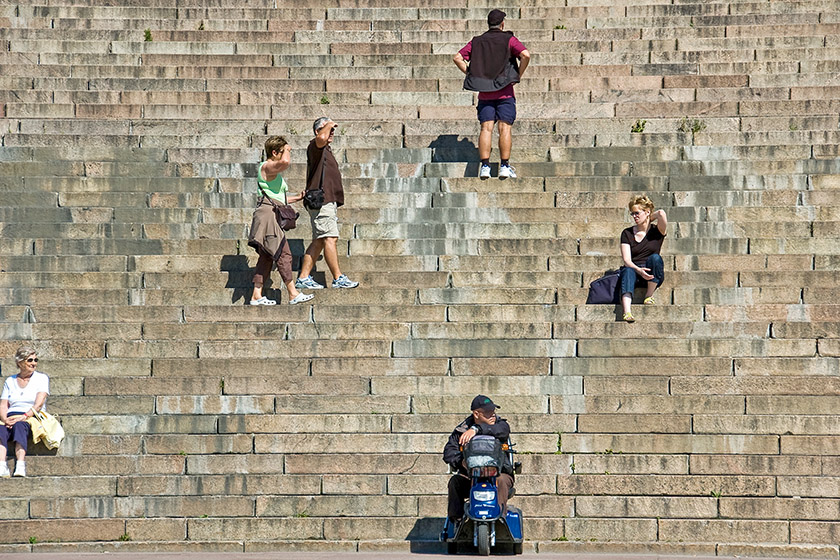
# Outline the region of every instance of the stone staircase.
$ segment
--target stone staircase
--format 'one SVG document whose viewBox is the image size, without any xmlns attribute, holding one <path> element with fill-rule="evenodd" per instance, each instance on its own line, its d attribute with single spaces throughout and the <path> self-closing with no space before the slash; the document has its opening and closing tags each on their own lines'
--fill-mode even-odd
<svg viewBox="0 0 840 560">
<path fill-rule="evenodd" d="M 24 341 L 37 346 L 53 385 L 48 407 L 60 415 L 68 436 L 57 455 L 39 452 L 28 460 L 29 479 L 0 480 L 0 552 L 132 551 L 437 550 L 448 479 L 439 452 L 476 392 L 492 395 L 513 427 L 524 468 L 515 502 L 526 513 L 526 550 L 838 558 L 840 313 L 840 158 L 840 1 L 779 2 L 662 0 L 523 0 L 509 7 L 484 0 L 308 1 L 306 7 L 272 0 L 41 1 L 34 4 L 0 0 L 0 352 L 4 376 L 15 372 L 12 353 Z M 293 145 L 292 190 L 301 189 L 312 120 L 326 113 L 340 124 L 335 144 L 348 200 L 341 212 L 341 268 L 363 285 L 354 291 L 322 290 L 309 306 L 288 307 L 279 287 L 268 291 L 285 303 L 272 308 L 247 307 L 255 256 L 245 243 L 256 194 L 255 171 L 266 135 L 284 134 Z M 450 56 L 476 33 L 492 7 L 500 7 L 534 59 L 519 89 L 513 158 L 517 180 L 477 180 L 475 109 Z M 619 263 L 617 238 L 628 222 L 627 200 L 644 192 L 669 213 L 665 282 L 655 307 L 634 306 L 637 324 L 617 322 L 617 308 L 585 305 L 588 283 Z M 310 240 L 308 219 L 289 235 L 296 256 Z"/>
</svg>

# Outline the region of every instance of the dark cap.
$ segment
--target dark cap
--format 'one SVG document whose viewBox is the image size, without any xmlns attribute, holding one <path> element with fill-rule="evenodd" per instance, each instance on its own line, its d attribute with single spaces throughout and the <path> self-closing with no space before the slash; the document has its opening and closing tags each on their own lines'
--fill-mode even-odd
<svg viewBox="0 0 840 560">
<path fill-rule="evenodd" d="M 477 395 L 472 401 L 471 410 L 474 410 L 492 407 L 495 408 L 502 408 L 495 404 L 489 397 L 482 395 Z"/>
<path fill-rule="evenodd" d="M 489 26 L 497 26 L 501 24 L 504 20 L 506 16 L 506 13 L 498 9 L 494 9 L 488 13 L 487 21 Z"/>
</svg>

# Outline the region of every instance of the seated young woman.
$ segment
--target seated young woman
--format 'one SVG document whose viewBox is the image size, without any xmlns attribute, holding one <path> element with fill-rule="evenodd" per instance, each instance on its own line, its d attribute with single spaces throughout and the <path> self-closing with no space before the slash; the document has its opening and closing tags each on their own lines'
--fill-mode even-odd
<svg viewBox="0 0 840 560">
<path fill-rule="evenodd" d="M 644 305 L 655 305 L 654 292 L 664 279 L 664 265 L 660 253 L 666 235 L 667 223 L 666 213 L 662 210 L 655 211 L 653 202 L 646 196 L 634 196 L 628 206 L 634 225 L 623 230 L 620 237 L 620 251 L 623 263 L 620 273 L 620 290 L 624 321 L 631 323 L 635 321 L 631 311 L 632 298 L 635 287 L 643 285 L 646 289 Z"/>
</svg>

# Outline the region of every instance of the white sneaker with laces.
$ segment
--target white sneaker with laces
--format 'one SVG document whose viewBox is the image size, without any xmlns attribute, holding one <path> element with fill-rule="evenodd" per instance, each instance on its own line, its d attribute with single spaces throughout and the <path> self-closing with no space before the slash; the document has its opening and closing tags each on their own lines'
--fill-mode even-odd
<svg viewBox="0 0 840 560">
<path fill-rule="evenodd" d="M 516 178 L 515 170 L 512 166 L 508 165 L 501 165 L 499 171 L 498 175 L 499 179 Z"/>
<path fill-rule="evenodd" d="M 13 476 L 18 477 L 26 477 L 25 464 L 23 461 L 17 461 L 16 464 Z"/>
<path fill-rule="evenodd" d="M 491 169 L 489 165 L 483 164 L 482 164 L 480 168 L 480 172 L 479 177 L 482 179 L 487 179 L 491 177 Z"/>
<path fill-rule="evenodd" d="M 7 464 L 4 459 L 4 461 L 0 464 L 0 478 L 9 478 L 11 475 L 10 471 Z"/>
<path fill-rule="evenodd" d="M 350 289 L 355 288 L 359 286 L 359 282 L 353 281 L 349 279 L 346 275 L 342 274 L 336 279 L 332 283 L 332 288 L 343 288 Z"/>
</svg>

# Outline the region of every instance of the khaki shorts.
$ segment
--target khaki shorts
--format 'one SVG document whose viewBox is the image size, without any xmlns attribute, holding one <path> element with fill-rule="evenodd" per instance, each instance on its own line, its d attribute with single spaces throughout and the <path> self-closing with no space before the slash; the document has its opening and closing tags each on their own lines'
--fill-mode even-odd
<svg viewBox="0 0 840 560">
<path fill-rule="evenodd" d="M 308 210 L 310 217 L 313 239 L 318 239 L 331 237 L 338 238 L 339 234 L 337 211 L 337 206 L 335 202 L 325 203 L 319 210 Z"/>
</svg>

